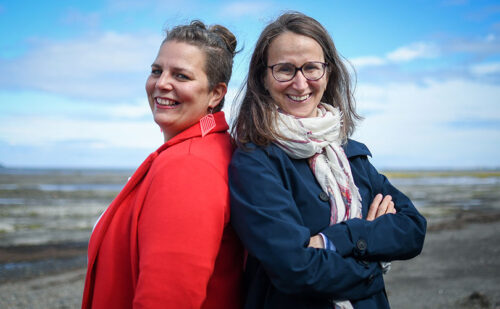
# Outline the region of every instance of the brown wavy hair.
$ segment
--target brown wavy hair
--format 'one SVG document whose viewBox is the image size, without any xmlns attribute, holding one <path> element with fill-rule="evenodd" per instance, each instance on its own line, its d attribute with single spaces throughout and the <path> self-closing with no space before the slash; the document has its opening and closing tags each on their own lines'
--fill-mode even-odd
<svg viewBox="0 0 500 309">
<path fill-rule="evenodd" d="M 236 52 L 237 41 L 233 33 L 223 26 L 219 25 L 213 25 L 208 27 L 202 22 L 198 20 L 193 20 L 190 24 L 177 26 L 171 29 L 166 31 L 166 37 L 162 44 L 168 41 L 174 41 L 187 43 L 196 46 L 205 52 L 206 58 L 204 71 L 207 76 L 210 92 L 218 84 L 222 82 L 228 85 L 232 73 L 233 59 Z M 223 108 L 224 102 L 224 97 L 217 106 L 212 110 L 215 112 L 219 111 Z"/>
<path fill-rule="evenodd" d="M 251 142 L 260 146 L 264 146 L 275 141 L 279 138 L 284 139 L 277 131 L 275 127 L 276 119 L 276 110 L 274 102 L 264 85 L 264 78 L 267 68 L 268 49 L 273 40 L 284 32 L 290 32 L 312 38 L 321 46 L 327 65 L 328 82 L 321 101 L 338 108 L 342 113 L 343 131 L 341 136 L 344 143 L 353 132 L 356 121 L 362 118 L 355 112 L 355 101 L 353 96 L 350 75 L 335 47 L 333 40 L 326 29 L 316 20 L 299 12 L 286 12 L 265 27 L 258 40 L 250 61 L 249 70 L 245 85 L 240 90 L 238 97 L 243 96 L 232 129 L 232 134 L 237 145 L 244 148 L 245 144 Z"/>
</svg>

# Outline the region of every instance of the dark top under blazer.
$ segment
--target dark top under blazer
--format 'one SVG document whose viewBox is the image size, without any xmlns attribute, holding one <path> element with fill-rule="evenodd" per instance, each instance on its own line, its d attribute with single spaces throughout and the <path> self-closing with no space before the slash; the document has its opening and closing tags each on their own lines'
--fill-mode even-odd
<svg viewBox="0 0 500 309">
<path fill-rule="evenodd" d="M 378 262 L 412 258 L 420 253 L 423 245 L 427 221 L 421 216 L 407 197 L 390 184 L 386 177 L 378 173 L 368 160 L 369 151 L 366 146 L 350 139 L 343 148 L 349 160 L 354 179 L 362 198 L 362 211 L 364 219 L 375 194 L 391 195 L 396 206 L 397 214 L 384 215 L 373 221 L 351 219 L 329 227 L 330 206 L 312 172 L 306 159 L 293 159 L 273 144 L 263 148 L 250 144 L 248 150 L 236 149 L 229 168 L 229 178 L 231 198 L 231 222 L 248 251 L 248 256 L 245 273 L 246 295 L 245 309 L 280 308 L 332 308 L 332 299 L 349 299 L 356 308 L 389 308 L 380 266 Z M 337 252 L 307 247 L 310 236 L 323 232 L 336 246 Z"/>
</svg>

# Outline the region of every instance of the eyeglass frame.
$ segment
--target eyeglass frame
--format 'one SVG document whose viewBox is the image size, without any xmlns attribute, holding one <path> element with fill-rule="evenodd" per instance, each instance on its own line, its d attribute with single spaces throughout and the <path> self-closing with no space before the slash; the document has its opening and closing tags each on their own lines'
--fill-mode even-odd
<svg viewBox="0 0 500 309">
<path fill-rule="evenodd" d="M 281 63 L 277 63 L 273 65 L 269 66 L 266 66 L 266 68 L 270 68 L 271 70 L 272 75 L 275 80 L 279 82 L 288 82 L 292 80 L 293 80 L 297 73 L 297 71 L 301 71 L 302 75 L 309 81 L 316 81 L 322 78 L 325 74 L 327 70 L 328 63 L 326 63 L 318 61 L 307 61 L 309 62 L 305 62 L 302 66 L 298 67 L 295 66 L 291 63 L 285 62 Z M 274 72 L 274 67 L 278 65 L 282 65 L 285 64 L 289 64 L 293 66 L 294 66 L 295 71 L 291 78 L 287 80 L 279 80 L 275 77 Z M 311 79 L 306 77 L 303 71 L 303 67 L 307 64 L 311 64 L 309 63 L 321 64 L 323 69 L 323 72 L 319 78 L 315 79 Z"/>
</svg>

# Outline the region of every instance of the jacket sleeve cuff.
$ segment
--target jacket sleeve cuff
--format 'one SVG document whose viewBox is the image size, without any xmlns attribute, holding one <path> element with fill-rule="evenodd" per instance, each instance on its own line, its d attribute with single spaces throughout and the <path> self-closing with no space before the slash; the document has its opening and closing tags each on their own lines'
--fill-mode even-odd
<svg viewBox="0 0 500 309">
<path fill-rule="evenodd" d="M 322 233 L 319 233 L 319 234 L 322 238 L 324 246 L 324 249 L 334 251 L 335 253 L 336 249 L 336 248 L 334 244 L 330 240 L 327 236 Z"/>
<path fill-rule="evenodd" d="M 365 230 L 366 221 L 359 219 L 352 219 L 345 222 L 335 224 L 322 231 L 335 245 L 337 252 L 342 256 L 353 256 L 359 258 L 361 258 L 366 255 L 368 247 L 367 238 L 358 232 Z"/>
<path fill-rule="evenodd" d="M 335 243 L 335 247 L 337 252 L 342 256 L 346 256 L 351 255 L 354 248 L 347 225 L 343 222 L 330 226 L 321 232 L 328 238 L 328 239 Z"/>
</svg>

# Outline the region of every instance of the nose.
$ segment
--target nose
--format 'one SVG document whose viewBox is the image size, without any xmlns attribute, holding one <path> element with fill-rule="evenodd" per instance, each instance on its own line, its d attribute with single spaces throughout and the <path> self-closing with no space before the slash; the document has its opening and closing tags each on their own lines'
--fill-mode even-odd
<svg viewBox="0 0 500 309">
<path fill-rule="evenodd" d="M 163 90 L 172 90 L 173 88 L 172 83 L 172 79 L 167 72 L 163 72 L 158 79 L 156 83 L 156 87 Z"/>
<path fill-rule="evenodd" d="M 297 72 L 293 79 L 292 80 L 292 85 L 295 89 L 300 90 L 302 90 L 308 87 L 308 81 L 303 74 L 302 71 L 297 71 Z"/>
</svg>

